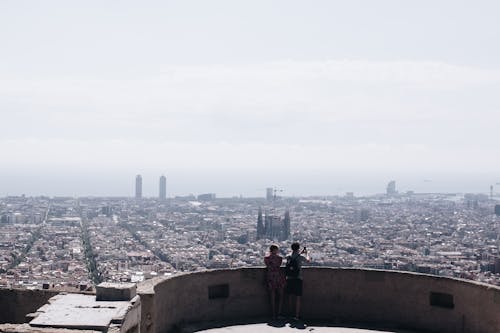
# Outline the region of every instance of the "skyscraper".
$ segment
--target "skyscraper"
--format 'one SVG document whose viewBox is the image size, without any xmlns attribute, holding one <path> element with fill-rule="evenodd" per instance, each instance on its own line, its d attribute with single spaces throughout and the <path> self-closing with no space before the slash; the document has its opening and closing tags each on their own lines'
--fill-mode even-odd
<svg viewBox="0 0 500 333">
<path fill-rule="evenodd" d="M 396 181 L 392 180 L 388 183 L 387 187 L 387 191 L 386 192 L 388 196 L 393 196 L 397 194 L 396 187 Z"/>
<path fill-rule="evenodd" d="M 291 231 L 290 220 L 290 213 L 288 209 L 287 209 L 285 213 L 284 220 L 283 238 L 286 240 L 290 238 Z"/>
<path fill-rule="evenodd" d="M 159 180 L 159 198 L 161 201 L 165 201 L 166 199 L 166 177 L 163 175 L 162 175 Z"/>
<path fill-rule="evenodd" d="M 135 190 L 135 198 L 137 199 L 141 199 L 142 197 L 142 177 L 141 175 L 137 175 L 136 177 Z"/>
<path fill-rule="evenodd" d="M 265 227 L 263 221 L 262 211 L 261 207 L 259 207 L 257 223 L 257 239 L 260 239 L 264 237 L 265 235 Z"/>
<path fill-rule="evenodd" d="M 273 188 L 266 188 L 266 198 L 268 201 L 272 201 L 274 197 L 273 192 Z"/>
</svg>

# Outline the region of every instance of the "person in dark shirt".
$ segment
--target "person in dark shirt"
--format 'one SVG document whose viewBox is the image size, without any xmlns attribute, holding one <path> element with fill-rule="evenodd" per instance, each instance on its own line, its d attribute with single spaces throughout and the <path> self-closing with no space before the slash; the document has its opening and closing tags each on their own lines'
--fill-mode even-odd
<svg viewBox="0 0 500 333">
<path fill-rule="evenodd" d="M 285 269 L 286 277 L 286 292 L 288 296 L 289 302 L 289 311 L 293 312 L 293 303 L 295 303 L 295 315 L 294 319 L 297 320 L 299 319 L 301 299 L 303 286 L 302 271 L 301 272 L 302 264 L 310 262 L 310 259 L 305 248 L 300 252 L 300 243 L 295 242 L 291 245 L 292 253 L 286 257 L 286 265 Z M 295 299 L 295 302 L 292 300 Z"/>
</svg>

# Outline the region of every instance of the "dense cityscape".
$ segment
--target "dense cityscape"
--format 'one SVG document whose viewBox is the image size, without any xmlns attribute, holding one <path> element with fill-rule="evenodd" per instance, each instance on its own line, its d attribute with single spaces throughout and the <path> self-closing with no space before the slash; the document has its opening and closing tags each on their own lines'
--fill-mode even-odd
<svg viewBox="0 0 500 333">
<path fill-rule="evenodd" d="M 263 258 L 270 244 L 278 244 L 283 255 L 287 253 L 291 242 L 298 241 L 308 249 L 314 266 L 369 268 L 416 272 L 468 279 L 500 286 L 500 209 L 494 195 L 475 194 L 397 193 L 394 180 L 389 183 L 384 194 L 358 197 L 351 193 L 341 196 L 315 197 L 279 197 L 280 191 L 269 187 L 263 198 L 217 198 L 214 193 L 167 198 L 166 177 L 161 176 L 158 198 L 147 198 L 142 196 L 142 177 L 137 175 L 135 197 L 40 197 L 13 196 L 0 198 L 0 287 L 70 290 L 91 290 L 95 284 L 105 281 L 141 281 L 157 276 L 171 275 L 180 272 L 220 268 L 231 268 L 263 265 Z"/>
</svg>

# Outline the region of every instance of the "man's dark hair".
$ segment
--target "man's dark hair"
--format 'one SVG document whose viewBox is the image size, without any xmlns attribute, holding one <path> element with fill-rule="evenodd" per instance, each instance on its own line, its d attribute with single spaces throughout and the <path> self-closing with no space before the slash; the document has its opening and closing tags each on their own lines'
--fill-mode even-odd
<svg viewBox="0 0 500 333">
<path fill-rule="evenodd" d="M 299 250 L 300 246 L 301 245 L 297 242 L 293 242 L 295 243 L 292 243 L 291 248 L 293 252 L 294 250 L 294 252 Z"/>
<path fill-rule="evenodd" d="M 278 246 L 274 245 L 271 245 L 269 249 L 271 252 L 276 249 L 278 249 Z"/>
</svg>

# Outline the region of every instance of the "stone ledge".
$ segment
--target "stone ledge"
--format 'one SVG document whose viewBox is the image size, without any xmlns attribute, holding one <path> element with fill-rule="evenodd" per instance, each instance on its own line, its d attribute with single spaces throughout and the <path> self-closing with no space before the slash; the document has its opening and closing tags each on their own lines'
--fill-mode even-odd
<svg viewBox="0 0 500 333">
<path fill-rule="evenodd" d="M 136 295 L 136 290 L 137 288 L 135 283 L 116 283 L 104 282 L 96 286 L 96 301 L 129 301 L 133 299 Z"/>
</svg>

